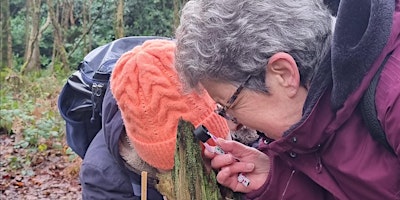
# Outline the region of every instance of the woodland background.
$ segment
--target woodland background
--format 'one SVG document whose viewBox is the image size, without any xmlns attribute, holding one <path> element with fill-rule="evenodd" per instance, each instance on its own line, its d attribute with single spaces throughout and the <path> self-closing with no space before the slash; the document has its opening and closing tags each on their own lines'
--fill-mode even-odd
<svg viewBox="0 0 400 200">
<path fill-rule="evenodd" d="M 81 160 L 65 143 L 65 123 L 58 113 L 57 102 L 58 95 L 67 78 L 87 53 L 97 47 L 124 36 L 149 35 L 173 37 L 174 29 L 179 21 L 179 11 L 186 0 L 23 0 L 0 0 L 0 22 L 1 26 L 0 47 L 0 199 L 81 199 L 78 175 Z"/>
</svg>

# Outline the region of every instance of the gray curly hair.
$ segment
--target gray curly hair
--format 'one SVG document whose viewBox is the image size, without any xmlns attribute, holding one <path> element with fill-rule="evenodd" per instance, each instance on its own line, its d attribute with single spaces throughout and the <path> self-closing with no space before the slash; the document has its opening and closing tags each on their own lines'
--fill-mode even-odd
<svg viewBox="0 0 400 200">
<path fill-rule="evenodd" d="M 299 69 L 302 85 L 306 86 L 311 79 L 314 71 L 329 50 L 332 32 L 332 17 L 329 11 L 321 1 L 314 0 L 201 0 L 192 0 L 187 2 L 182 11 L 180 24 L 176 31 L 177 46 L 176 53 L 176 66 L 182 80 L 187 89 L 198 88 L 199 82 L 205 80 L 215 80 L 228 82 L 237 85 L 244 81 L 251 74 L 251 79 L 245 86 L 256 91 L 267 92 L 265 81 L 265 67 L 270 57 L 277 52 L 287 52 L 295 59 Z"/>
</svg>

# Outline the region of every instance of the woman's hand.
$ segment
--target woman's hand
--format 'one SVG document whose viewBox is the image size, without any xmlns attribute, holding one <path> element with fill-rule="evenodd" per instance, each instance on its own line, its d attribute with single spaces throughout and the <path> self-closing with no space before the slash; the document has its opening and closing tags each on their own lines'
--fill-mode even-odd
<svg viewBox="0 0 400 200">
<path fill-rule="evenodd" d="M 220 169 L 217 175 L 217 181 L 221 184 L 231 189 L 236 192 L 240 192 L 247 193 L 259 189 L 265 182 L 268 176 L 269 171 L 270 167 L 270 162 L 268 156 L 255 148 L 249 147 L 245 145 L 235 141 L 230 141 L 219 138 L 217 141 L 217 145 L 221 147 L 224 150 L 225 154 L 216 154 L 205 149 L 204 154 L 207 158 L 211 159 L 211 167 L 215 169 Z M 238 176 L 241 172 L 245 176 L 250 180 L 250 184 L 246 186 L 239 182 L 238 181 Z"/>
</svg>

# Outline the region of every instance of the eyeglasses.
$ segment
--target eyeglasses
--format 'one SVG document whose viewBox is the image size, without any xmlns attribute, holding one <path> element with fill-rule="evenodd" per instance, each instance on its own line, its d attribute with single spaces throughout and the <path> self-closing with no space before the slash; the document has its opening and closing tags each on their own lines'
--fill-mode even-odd
<svg viewBox="0 0 400 200">
<path fill-rule="evenodd" d="M 233 123 L 238 124 L 238 122 L 236 118 L 231 116 L 226 112 L 232 105 L 235 101 L 247 82 L 250 80 L 251 76 L 250 74 L 246 79 L 237 89 L 227 102 L 225 106 L 220 105 L 222 104 L 217 103 L 217 107 L 216 112 L 217 113 L 221 116 L 228 120 L 231 120 Z"/>
</svg>

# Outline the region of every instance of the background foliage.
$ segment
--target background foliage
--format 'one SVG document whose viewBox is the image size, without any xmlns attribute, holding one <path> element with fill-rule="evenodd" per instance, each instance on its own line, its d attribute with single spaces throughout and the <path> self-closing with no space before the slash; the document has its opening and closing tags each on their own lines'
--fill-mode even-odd
<svg viewBox="0 0 400 200">
<path fill-rule="evenodd" d="M 58 149 L 63 155 L 70 155 L 72 160 L 76 156 L 66 147 L 64 139 L 65 125 L 58 112 L 57 105 L 58 94 L 72 70 L 76 69 L 79 63 L 88 52 L 97 47 L 117 39 L 115 22 L 117 13 L 117 5 L 123 3 L 123 30 L 124 36 L 149 35 L 172 37 L 177 19 L 178 11 L 185 1 L 179 0 L 133 0 L 127 1 L 119 0 L 2 0 L 0 22 L 2 26 L 0 76 L 0 135 L 7 135 L 12 138 L 15 152 L 22 148 L 29 151 L 22 155 L 2 155 L 1 167 L 7 167 L 6 171 L 23 170 L 25 175 L 34 174 L 31 153 L 45 152 L 50 149 Z M 36 29 L 36 40 L 30 36 L 34 28 L 35 20 L 33 12 L 35 4 L 39 8 L 37 21 L 39 25 Z M 35 63 L 32 60 L 34 50 L 27 50 L 33 48 L 37 41 L 39 62 Z M 55 18 L 50 21 L 50 11 L 55 12 Z M 63 49 L 65 49 L 65 59 L 63 59 Z M 56 30 L 58 25 L 61 30 Z"/>
<path fill-rule="evenodd" d="M 73 69 L 77 66 L 73 64 L 79 62 L 88 52 L 83 50 L 88 49 L 90 50 L 96 47 L 117 39 L 114 34 L 114 18 L 117 0 L 92 0 L 87 15 L 91 16 L 93 20 L 97 19 L 87 36 L 91 38 L 92 42 L 88 44 L 79 43 L 79 39 L 83 36 L 84 32 L 83 22 L 84 14 L 84 5 L 90 1 L 84 0 L 69 0 L 73 4 L 73 22 L 69 22 L 68 26 L 63 31 L 64 39 L 63 43 L 68 53 L 77 45 L 79 46 L 72 54 L 69 60 L 70 66 L 66 66 Z M 132 0 L 130 1 L 124 1 L 124 28 L 125 36 L 144 35 L 153 35 L 171 37 L 173 36 L 174 5 L 174 1 L 164 0 Z M 26 23 L 28 21 L 27 16 L 26 0 L 14 0 L 9 2 L 10 10 L 13 61 L 13 68 L 18 70 L 24 62 L 24 58 L 27 34 L 29 33 L 29 28 Z M 50 25 L 43 33 L 40 44 L 41 69 L 46 68 L 50 62 L 52 55 L 54 39 L 53 34 L 54 28 Z M 40 23 L 42 26 L 46 21 L 48 13 L 48 6 L 44 1 L 41 2 Z M 68 0 L 58 0 L 59 4 L 64 5 L 61 3 Z"/>
</svg>

